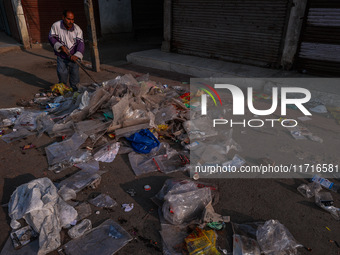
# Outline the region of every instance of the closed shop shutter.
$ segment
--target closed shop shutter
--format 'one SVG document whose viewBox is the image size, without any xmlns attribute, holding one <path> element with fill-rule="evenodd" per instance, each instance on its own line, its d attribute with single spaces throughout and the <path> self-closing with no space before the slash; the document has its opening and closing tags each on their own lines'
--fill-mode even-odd
<svg viewBox="0 0 340 255">
<path fill-rule="evenodd" d="M 312 74 L 330 76 L 340 76 L 340 1 L 318 0 L 311 0 L 308 5 L 306 18 L 302 33 L 300 47 L 298 55 L 298 69 L 305 72 Z"/>
<path fill-rule="evenodd" d="M 45 0 L 22 0 L 22 3 L 27 24 L 31 42 L 31 44 L 48 42 L 48 35 L 52 24 L 57 21 L 62 19 L 62 13 L 65 9 L 73 11 L 75 15 L 75 23 L 80 26 L 83 31 L 85 39 L 87 36 L 87 22 L 85 14 L 84 5 L 84 0 L 76 0 L 72 1 L 66 0 L 55 1 Z M 99 10 L 97 1 L 93 1 L 97 36 L 101 35 L 100 34 L 100 29 Z"/>
<path fill-rule="evenodd" d="M 289 0 L 212 0 L 208 1 L 202 0 L 173 0 L 172 5 L 172 41 L 171 43 L 172 51 L 175 52 L 244 63 L 270 67 L 276 67 L 279 65 L 282 52 L 282 45 L 289 12 Z"/>
</svg>

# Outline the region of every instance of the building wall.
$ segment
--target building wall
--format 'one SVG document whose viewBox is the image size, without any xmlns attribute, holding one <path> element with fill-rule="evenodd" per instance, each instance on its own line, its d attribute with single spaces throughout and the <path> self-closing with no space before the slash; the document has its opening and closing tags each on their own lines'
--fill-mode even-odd
<svg viewBox="0 0 340 255">
<path fill-rule="evenodd" d="M 98 0 L 101 25 L 101 30 L 102 34 L 122 33 L 127 32 L 132 32 L 132 23 L 131 4 L 131 0 Z"/>
</svg>

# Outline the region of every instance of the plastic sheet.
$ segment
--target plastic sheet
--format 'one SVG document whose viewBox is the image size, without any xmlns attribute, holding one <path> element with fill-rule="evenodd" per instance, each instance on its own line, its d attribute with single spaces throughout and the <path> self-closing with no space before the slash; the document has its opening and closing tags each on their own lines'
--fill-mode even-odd
<svg viewBox="0 0 340 255">
<path fill-rule="evenodd" d="M 17 107 L 13 108 L 6 108 L 0 109 L 0 127 L 6 127 L 10 126 L 14 124 L 19 115 L 25 111 L 23 107 Z"/>
<path fill-rule="evenodd" d="M 297 189 L 304 197 L 309 198 L 313 197 L 317 193 L 322 190 L 322 188 L 320 184 L 315 182 L 311 182 L 313 183 L 305 184 L 301 184 Z"/>
<path fill-rule="evenodd" d="M 111 208 L 117 205 L 117 202 L 115 201 L 109 196 L 105 194 L 101 194 L 96 197 L 88 201 L 91 204 L 97 207 L 104 208 Z"/>
<path fill-rule="evenodd" d="M 259 227 L 256 234 L 257 238 L 257 242 L 258 242 L 262 252 L 267 255 L 268 254 L 273 255 L 282 254 L 286 254 L 293 255 L 297 254 L 297 247 L 304 247 L 300 244 L 298 244 L 292 235 L 286 227 L 276 220 L 267 220 L 264 225 Z"/>
<path fill-rule="evenodd" d="M 13 132 L 10 133 L 2 136 L 0 138 L 7 143 L 9 143 L 20 140 L 31 135 L 33 135 L 36 133 L 32 132 L 31 132 L 26 129 L 20 129 L 20 130 Z"/>
<path fill-rule="evenodd" d="M 59 143 L 52 144 L 45 148 L 46 153 L 49 165 L 49 170 L 59 170 L 72 165 L 76 163 L 84 162 L 89 160 L 90 154 L 87 150 L 78 150 L 81 145 L 85 142 L 87 138 L 86 134 L 75 133 L 72 137 Z"/>
<path fill-rule="evenodd" d="M 193 220 L 201 218 L 204 208 L 212 201 L 211 192 L 209 188 L 203 188 L 199 189 L 193 183 L 189 183 L 183 185 L 175 186 L 165 195 L 164 199 L 165 201 L 162 207 L 162 210 L 164 217 L 169 223 L 177 225 L 179 224 L 188 223 Z"/>
<path fill-rule="evenodd" d="M 54 124 L 53 128 L 51 130 L 47 130 L 49 136 L 52 138 L 59 136 L 61 137 L 62 136 L 70 137 L 75 133 L 74 128 L 74 123 L 71 121 L 70 121 L 66 123 L 58 123 Z"/>
<path fill-rule="evenodd" d="M 120 145 L 120 144 L 121 143 L 118 142 L 114 143 L 108 144 L 102 147 L 99 151 L 94 154 L 94 159 L 98 161 L 105 162 L 112 162 L 115 158 L 118 153 Z"/>
<path fill-rule="evenodd" d="M 122 227 L 112 220 L 107 220 L 98 227 L 94 228 L 81 237 L 73 240 L 64 245 L 64 250 L 66 254 L 79 255 L 97 254 L 104 255 L 111 255 L 115 253 L 127 244 L 132 238 Z M 120 238 L 115 238 L 110 236 L 110 227 L 115 229 L 115 231 L 119 233 Z"/>
<path fill-rule="evenodd" d="M 12 219 L 12 223 L 24 217 L 26 221 L 39 235 L 39 250 L 38 255 L 46 254 L 60 246 L 60 233 L 61 228 L 66 226 L 76 219 L 77 213 L 75 209 L 64 202 L 58 195 L 56 187 L 53 184 L 48 178 L 41 178 L 22 185 L 17 188 L 12 195 L 9 204 L 9 215 Z"/>
<path fill-rule="evenodd" d="M 88 219 L 84 219 L 84 220 L 75 226 L 68 230 L 68 235 L 73 239 L 78 238 L 85 234 L 85 233 L 91 229 L 92 229 L 92 224 L 90 220 Z"/>
</svg>

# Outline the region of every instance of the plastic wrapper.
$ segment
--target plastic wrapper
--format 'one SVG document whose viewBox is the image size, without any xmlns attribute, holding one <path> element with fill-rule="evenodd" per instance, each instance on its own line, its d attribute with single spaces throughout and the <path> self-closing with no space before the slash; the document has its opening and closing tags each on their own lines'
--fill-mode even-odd
<svg viewBox="0 0 340 255">
<path fill-rule="evenodd" d="M 89 91 L 84 91 L 84 92 L 81 97 L 81 101 L 79 105 L 79 109 L 81 109 L 81 110 L 88 106 L 90 102 L 90 96 L 88 92 Z"/>
<path fill-rule="evenodd" d="M 77 163 L 88 161 L 90 155 L 88 151 L 84 151 L 78 150 L 81 145 L 85 142 L 87 138 L 86 134 L 75 133 L 72 137 L 59 143 L 54 143 L 46 147 L 45 149 L 49 165 L 49 169 L 52 170 L 61 169 L 67 166 Z"/>
<path fill-rule="evenodd" d="M 6 108 L 0 109 L 0 127 L 7 127 L 13 125 L 20 114 L 21 114 L 25 111 L 23 107 L 17 107 L 13 108 Z"/>
<path fill-rule="evenodd" d="M 48 114 L 44 112 L 39 115 L 36 120 L 37 126 L 36 128 L 38 132 L 38 135 L 42 135 L 45 132 L 49 133 L 52 132 L 53 128 L 55 124 L 55 123 L 49 115 L 46 115 Z"/>
<path fill-rule="evenodd" d="M 310 198 L 314 196 L 315 196 L 315 194 L 322 190 L 322 188 L 320 184 L 315 182 L 311 182 L 313 183 L 306 184 L 302 184 L 296 189 L 305 197 Z"/>
<path fill-rule="evenodd" d="M 125 95 L 119 102 L 112 107 L 112 111 L 114 118 L 110 127 L 109 128 L 110 131 L 114 130 L 121 127 L 121 123 L 124 117 L 125 113 L 129 106 L 129 95 Z"/>
<path fill-rule="evenodd" d="M 85 170 L 81 170 L 64 180 L 59 183 L 59 187 L 63 187 L 64 186 L 74 190 L 76 193 L 83 189 L 96 183 L 100 182 L 101 178 L 100 174 L 102 173 L 98 171 Z"/>
<path fill-rule="evenodd" d="M 37 117 L 41 114 L 41 112 L 31 111 L 25 111 L 21 114 L 19 115 L 15 122 L 13 129 L 18 129 L 16 130 L 22 129 L 26 129 L 30 131 L 32 131 L 36 130 L 37 126 L 36 119 L 37 121 Z"/>
<path fill-rule="evenodd" d="M 267 254 L 273 255 L 282 254 L 288 254 L 293 255 L 297 254 L 297 248 L 304 247 L 300 244 L 298 244 L 292 235 L 286 227 L 276 220 L 267 220 L 264 225 L 259 227 L 256 234 L 257 240 L 261 249 L 262 253 Z"/>
<path fill-rule="evenodd" d="M 12 132 L 8 134 L 1 136 L 0 138 L 7 143 L 9 143 L 20 140 L 27 137 L 31 135 L 33 135 L 36 133 L 26 130 L 28 129 L 19 129 L 18 131 Z"/>
<path fill-rule="evenodd" d="M 110 99 L 111 95 L 103 88 L 97 88 L 96 90 L 91 96 L 89 104 L 89 115 L 91 115 L 95 113 L 101 106 L 104 102 Z"/>
<path fill-rule="evenodd" d="M 84 220 L 75 226 L 68 230 L 68 235 L 73 239 L 78 238 L 85 234 L 85 233 L 91 229 L 92 229 L 92 224 L 90 220 L 88 219 L 84 219 Z"/>
<path fill-rule="evenodd" d="M 132 238 L 122 227 L 115 222 L 113 220 L 109 219 L 97 227 L 90 230 L 84 235 L 65 244 L 63 248 L 66 254 L 79 255 L 99 254 L 102 255 L 111 255 L 115 253 L 127 244 Z M 116 238 L 111 236 L 115 234 Z"/>
<path fill-rule="evenodd" d="M 58 123 L 54 124 L 54 125 L 51 130 L 48 129 L 47 131 L 49 136 L 52 138 L 59 136 L 61 137 L 62 136 L 70 137 L 75 133 L 74 128 L 74 123 L 71 121 L 70 121 L 66 123 Z"/>
<path fill-rule="evenodd" d="M 169 223 L 177 225 L 179 224 L 188 223 L 193 220 L 201 218 L 204 208 L 212 201 L 211 192 L 209 188 L 203 188 L 199 189 L 191 183 L 178 186 L 174 186 L 164 197 L 164 203 L 162 207 L 162 210 L 164 217 Z"/>
<path fill-rule="evenodd" d="M 181 164 L 181 168 L 176 168 L 180 159 L 176 160 L 175 165 L 171 164 L 171 159 L 177 157 L 178 154 L 176 150 L 172 149 L 167 143 L 161 143 L 159 147 L 154 148 L 149 154 L 141 154 L 134 152 L 129 153 L 129 160 L 132 168 L 134 172 L 137 176 L 148 173 L 156 171 L 163 171 L 166 173 L 183 170 L 183 166 Z M 170 162 L 165 162 L 168 160 Z"/>
<path fill-rule="evenodd" d="M 198 227 L 196 227 L 196 228 L 189 236 L 185 238 L 185 241 L 189 255 L 201 255 L 205 254 L 214 255 L 220 255 L 220 254 L 217 249 L 216 246 L 217 235 L 214 230 L 205 230 Z"/>
<path fill-rule="evenodd" d="M 96 197 L 88 201 L 91 204 L 97 207 L 104 208 L 111 208 L 117 205 L 116 201 L 115 201 L 109 196 L 105 194 L 101 194 Z"/>
<path fill-rule="evenodd" d="M 177 112 L 174 106 L 172 105 L 170 105 L 164 108 L 158 109 L 155 113 L 154 111 L 155 117 L 155 124 L 158 125 L 165 124 L 166 122 L 171 120 L 177 117 Z"/>
<path fill-rule="evenodd" d="M 112 162 L 115 158 L 118 153 L 120 145 L 120 144 L 121 143 L 118 142 L 114 143 L 108 144 L 103 147 L 97 152 L 94 155 L 94 159 L 98 161 L 105 162 Z"/>
<path fill-rule="evenodd" d="M 340 208 L 333 206 L 334 201 L 330 192 L 318 192 L 316 193 L 315 194 L 315 203 L 320 207 L 331 214 L 333 217 L 335 219 L 339 221 L 340 219 Z"/>
<path fill-rule="evenodd" d="M 60 232 L 61 228 L 66 226 L 76 219 L 77 213 L 75 209 L 64 202 L 59 196 L 56 188 L 48 178 L 41 178 L 22 185 L 17 188 L 12 195 L 9 204 L 9 215 L 14 222 L 22 218 L 24 218 L 29 225 L 37 232 L 39 233 L 39 250 L 38 255 L 46 254 L 60 246 L 61 243 L 60 238 Z"/>
<path fill-rule="evenodd" d="M 108 122 L 103 122 L 100 120 L 97 119 L 93 120 L 87 120 L 79 122 L 75 124 L 76 130 L 79 132 L 87 134 L 91 139 L 94 142 L 96 142 L 99 138 L 105 134 L 107 129 L 110 125 L 110 123 Z"/>
</svg>

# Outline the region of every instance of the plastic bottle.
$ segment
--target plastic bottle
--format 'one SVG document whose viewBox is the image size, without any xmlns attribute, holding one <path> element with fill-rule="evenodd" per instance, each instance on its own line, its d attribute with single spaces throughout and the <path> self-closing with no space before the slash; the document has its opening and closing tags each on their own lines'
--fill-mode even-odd
<svg viewBox="0 0 340 255">
<path fill-rule="evenodd" d="M 321 177 L 317 175 L 314 175 L 311 181 L 314 182 L 319 183 L 319 184 L 327 189 L 328 189 L 335 192 L 340 192 L 340 185 L 335 184 L 327 179 Z"/>
</svg>

